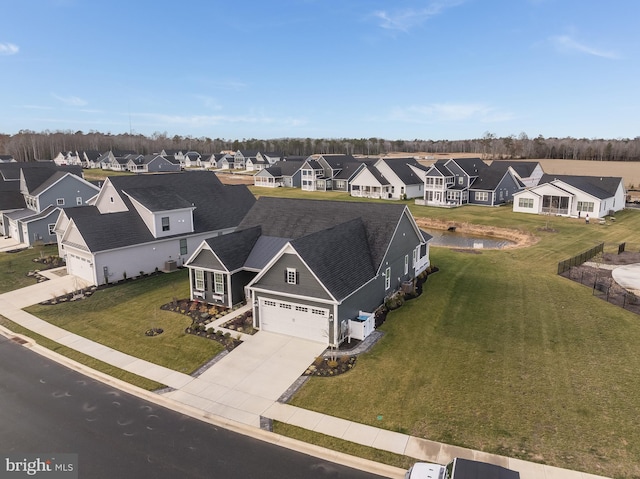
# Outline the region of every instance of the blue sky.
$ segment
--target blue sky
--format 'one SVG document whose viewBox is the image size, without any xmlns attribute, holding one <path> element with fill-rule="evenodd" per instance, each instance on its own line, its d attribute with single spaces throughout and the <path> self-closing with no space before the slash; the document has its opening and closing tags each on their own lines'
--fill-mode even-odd
<svg viewBox="0 0 640 479">
<path fill-rule="evenodd" d="M 433 1 L 395 0 L 214 0 L 204 1 L 126 0 L 0 0 L 0 132 L 12 134 L 22 129 L 122 132 L 177 135 L 228 139 L 298 137 L 324 138 L 449 139 L 479 138 L 487 131 L 502 136 L 525 132 L 531 137 L 632 138 L 640 135 L 640 3 L 636 0 L 445 0 Z"/>
</svg>

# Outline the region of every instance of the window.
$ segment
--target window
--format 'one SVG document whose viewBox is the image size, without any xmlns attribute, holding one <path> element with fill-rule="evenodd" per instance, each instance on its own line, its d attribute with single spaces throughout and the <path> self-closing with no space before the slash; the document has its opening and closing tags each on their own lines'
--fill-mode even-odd
<svg viewBox="0 0 640 479">
<path fill-rule="evenodd" d="M 264 305 L 267 306 L 272 306 L 274 307 L 278 304 L 274 301 L 268 300 L 264 300 Z"/>
<path fill-rule="evenodd" d="M 593 212 L 594 210 L 594 202 L 586 202 L 578 201 L 577 204 L 577 210 L 583 212 Z"/>
<path fill-rule="evenodd" d="M 295 308 L 296 311 L 303 312 L 308 312 L 308 308 L 307 307 L 297 306 Z"/>
<path fill-rule="evenodd" d="M 327 310 L 319 309 L 312 308 L 311 310 L 312 314 L 320 315 L 324 315 L 326 311 Z"/>
<path fill-rule="evenodd" d="M 205 289 L 204 278 L 204 271 L 202 270 L 196 269 L 194 271 L 195 285 L 195 289 L 201 291 Z"/>
<path fill-rule="evenodd" d="M 285 281 L 289 284 L 298 284 L 299 282 L 299 276 L 295 268 L 286 268 L 285 273 Z"/>
<path fill-rule="evenodd" d="M 461 175 L 459 178 L 458 176 L 458 183 L 459 185 L 463 185 L 464 183 L 464 179 Z"/>
<path fill-rule="evenodd" d="M 417 248 L 413 250 L 412 260 L 412 264 L 414 268 L 415 267 L 417 259 L 417 252 L 419 247 L 417 247 Z"/>
<path fill-rule="evenodd" d="M 169 231 L 170 229 L 170 221 L 169 217 L 162 217 L 161 219 L 162 227 L 162 231 Z"/>
<path fill-rule="evenodd" d="M 224 275 L 220 273 L 214 273 L 214 292 L 217 294 L 224 294 Z"/>
<path fill-rule="evenodd" d="M 56 202 L 57 206 L 64 206 L 65 202 L 64 198 L 57 198 Z"/>
<path fill-rule="evenodd" d="M 110 203 L 114 203 L 114 198 L 112 195 L 110 198 Z"/>
<path fill-rule="evenodd" d="M 404 273 L 405 275 L 408 274 L 409 264 L 409 256 L 407 255 L 405 255 L 404 266 Z"/>
<path fill-rule="evenodd" d="M 519 207 L 524 208 L 533 208 L 533 199 L 531 198 L 519 198 L 518 205 Z"/>
<path fill-rule="evenodd" d="M 279 303 L 279 307 L 285 309 L 292 309 L 292 308 L 291 304 L 285 303 Z"/>
<path fill-rule="evenodd" d="M 484 202 L 488 201 L 488 192 L 476 192 L 475 195 L 475 200 Z"/>
<path fill-rule="evenodd" d="M 391 280 L 391 276 L 390 278 L 391 272 L 391 268 L 389 267 L 387 267 L 385 271 L 385 290 L 387 290 L 390 288 Z"/>
<path fill-rule="evenodd" d="M 81 206 L 83 203 L 82 197 L 76 197 L 76 204 L 77 206 Z"/>
<path fill-rule="evenodd" d="M 185 255 L 188 253 L 187 246 L 187 239 L 185 238 L 181 239 L 180 240 L 180 253 L 181 255 Z"/>
<path fill-rule="evenodd" d="M 55 234 L 54 227 L 55 229 L 55 224 L 48 224 L 48 227 L 49 235 L 53 235 Z"/>
</svg>

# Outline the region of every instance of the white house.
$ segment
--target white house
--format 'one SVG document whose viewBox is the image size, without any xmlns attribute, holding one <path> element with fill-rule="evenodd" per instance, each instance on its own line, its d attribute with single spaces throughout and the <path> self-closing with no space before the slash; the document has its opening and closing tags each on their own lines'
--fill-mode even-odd
<svg viewBox="0 0 640 479">
<path fill-rule="evenodd" d="M 514 194 L 513 211 L 522 213 L 549 214 L 564 216 L 584 216 L 588 215 L 593 218 L 600 218 L 625 208 L 625 191 L 622 177 L 601 177 L 562 175 L 544 175 L 537 186 L 531 187 Z"/>
</svg>

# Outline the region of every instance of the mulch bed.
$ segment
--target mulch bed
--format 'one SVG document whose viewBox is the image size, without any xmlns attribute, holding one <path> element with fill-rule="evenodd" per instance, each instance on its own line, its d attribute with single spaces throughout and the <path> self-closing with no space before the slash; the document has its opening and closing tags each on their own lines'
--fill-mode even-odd
<svg viewBox="0 0 640 479">
<path fill-rule="evenodd" d="M 574 267 L 561 275 L 571 280 L 592 288 L 593 294 L 604 300 L 640 315 L 640 299 L 616 283 L 613 279 L 611 270 L 594 266 L 582 264 L 582 265 Z M 604 253 L 599 265 L 624 265 L 640 263 L 640 252 L 632 252 L 626 251 L 620 254 L 610 253 Z"/>
<path fill-rule="evenodd" d="M 355 366 L 356 356 L 340 356 L 335 359 L 319 357 L 309 366 L 303 375 L 306 376 L 316 376 L 329 377 L 339 375 L 351 370 Z"/>
</svg>

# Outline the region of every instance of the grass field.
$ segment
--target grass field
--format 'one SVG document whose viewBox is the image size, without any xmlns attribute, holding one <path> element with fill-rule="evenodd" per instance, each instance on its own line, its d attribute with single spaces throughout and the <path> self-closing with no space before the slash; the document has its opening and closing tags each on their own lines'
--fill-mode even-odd
<svg viewBox="0 0 640 479">
<path fill-rule="evenodd" d="M 589 225 L 572 219 L 515 214 L 504 208 L 492 209 L 473 207 L 445 210 L 411 206 L 414 214 L 517 228 L 541 236 L 538 244 L 531 248 L 471 254 L 433 247 L 432 262 L 442 270 L 428 279 L 423 295 L 390 314 L 382 329 L 386 336 L 370 353 L 361 356 L 355 369 L 346 375 L 332 379 L 312 378 L 292 401 L 295 405 L 380 427 L 448 443 L 594 473 L 629 478 L 640 475 L 640 430 L 636 424 L 640 406 L 640 347 L 640 317 L 593 297 L 590 289 L 555 275 L 557 262 L 603 241 L 610 246 L 626 240 L 639 246 L 640 211 L 620 212 L 613 226 Z M 317 440 L 298 430 L 295 436 L 305 440 Z M 538 231 L 543 227 L 553 228 L 555 233 Z"/>
<path fill-rule="evenodd" d="M 133 281 L 97 291 L 93 296 L 79 302 L 57 304 L 52 306 L 36 305 L 29 307 L 27 311 L 57 326 L 125 353 L 187 374 L 191 373 L 222 350 L 222 346 L 216 342 L 184 333 L 184 329 L 190 324 L 190 320 L 185 316 L 159 309 L 161 305 L 171 301 L 173 297 L 181 298 L 188 297 L 189 286 L 186 269 L 170 274 L 163 274 Z M 148 328 L 161 328 L 165 331 L 159 336 L 149 337 L 144 334 Z"/>
<path fill-rule="evenodd" d="M 41 269 L 41 265 L 34 263 L 34 259 L 44 256 L 54 255 L 58 254 L 57 245 L 27 249 L 14 253 L 0 253 L 0 293 L 2 293 L 35 284 L 36 280 L 32 277 L 28 277 L 27 273 L 32 270 Z"/>
</svg>

